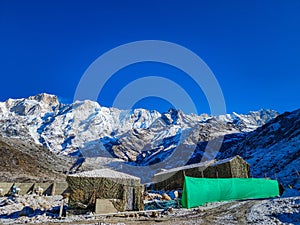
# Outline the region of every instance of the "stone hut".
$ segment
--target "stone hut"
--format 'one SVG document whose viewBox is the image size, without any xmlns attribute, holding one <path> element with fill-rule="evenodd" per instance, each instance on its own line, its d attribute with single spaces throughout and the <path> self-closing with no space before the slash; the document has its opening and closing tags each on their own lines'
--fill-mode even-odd
<svg viewBox="0 0 300 225">
<path fill-rule="evenodd" d="M 239 156 L 234 156 L 236 157 L 228 158 L 223 160 L 217 161 L 216 160 L 206 161 L 202 163 L 193 164 L 164 171 L 158 173 L 154 175 L 153 179 L 154 183 L 154 188 L 157 190 L 171 190 L 182 189 L 184 181 L 184 176 L 187 176 L 201 178 L 201 177 L 208 178 L 246 178 L 250 177 L 250 165 Z"/>
<path fill-rule="evenodd" d="M 69 187 L 70 194 L 69 207 L 74 209 L 93 210 L 98 214 L 103 213 L 119 212 L 135 210 L 143 210 L 143 187 L 140 183 L 140 178 L 135 177 L 127 174 L 108 169 L 98 169 L 100 170 L 87 171 L 70 175 L 68 175 L 67 180 Z"/>
</svg>

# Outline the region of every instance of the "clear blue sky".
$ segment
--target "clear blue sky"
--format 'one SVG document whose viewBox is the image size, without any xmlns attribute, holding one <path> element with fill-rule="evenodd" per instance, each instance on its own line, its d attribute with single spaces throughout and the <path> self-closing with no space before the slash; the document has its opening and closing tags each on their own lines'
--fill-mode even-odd
<svg viewBox="0 0 300 225">
<path fill-rule="evenodd" d="M 153 39 L 173 42 L 186 47 L 200 56 L 213 71 L 223 91 L 228 112 L 244 113 L 262 108 L 269 108 L 283 112 L 300 108 L 300 0 L 280 1 L 200 1 L 140 1 L 69 1 L 61 0 L 29 1 L 0 0 L 0 102 L 10 98 L 25 97 L 43 92 L 55 94 L 66 100 L 72 100 L 78 83 L 88 66 L 103 53 L 115 47 L 132 41 Z M 208 105 L 202 92 L 180 72 L 166 66 L 152 63 L 125 68 L 120 72 L 129 76 L 115 76 L 109 81 L 115 84 L 114 88 L 104 88 L 99 99 L 100 105 L 109 106 L 122 86 L 144 74 L 165 74 L 165 77 L 176 75 L 174 80 L 187 90 L 202 112 L 209 112 Z M 161 100 L 155 103 L 154 98 L 141 100 L 138 106 L 155 107 L 162 111 L 167 108 Z"/>
</svg>

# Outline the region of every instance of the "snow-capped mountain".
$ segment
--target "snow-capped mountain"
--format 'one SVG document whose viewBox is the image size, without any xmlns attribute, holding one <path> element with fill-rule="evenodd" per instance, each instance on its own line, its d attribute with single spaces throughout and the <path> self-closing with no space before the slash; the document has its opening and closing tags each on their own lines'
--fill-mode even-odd
<svg viewBox="0 0 300 225">
<path fill-rule="evenodd" d="M 4 102 L 0 102 L 0 136 L 12 139 L 34 143 L 61 157 L 66 156 L 79 156 L 79 161 L 72 166 L 72 171 L 76 171 L 81 166 L 90 169 L 103 164 L 103 159 L 113 159 L 105 162 L 110 163 L 116 159 L 134 166 L 149 166 L 173 157 L 174 161 L 165 164 L 164 168 L 169 168 L 199 161 L 205 159 L 210 159 L 216 156 L 210 152 L 222 147 L 218 157 L 222 157 L 222 149 L 228 149 L 243 139 L 250 133 L 276 117 L 278 113 L 272 110 L 261 110 L 243 115 L 237 113 L 215 116 L 205 114 L 197 115 L 192 114 L 188 115 L 179 110 L 171 109 L 167 112 L 162 114 L 156 111 L 151 111 L 143 109 L 121 110 L 114 108 L 101 107 L 97 102 L 89 101 L 78 101 L 71 104 L 62 104 L 55 95 L 41 94 L 35 96 L 19 99 L 10 99 Z M 177 152 L 177 158 L 172 156 Z M 209 146 L 207 142 L 213 142 Z"/>
<path fill-rule="evenodd" d="M 85 157 L 106 156 L 113 156 L 124 160 L 147 164 L 158 160 L 152 156 L 167 157 L 180 142 L 196 145 L 200 141 L 205 141 L 213 139 L 221 135 L 236 133 L 242 133 L 252 131 L 277 116 L 277 112 L 270 110 L 262 110 L 244 115 L 235 113 L 220 116 L 198 115 L 187 115 L 180 111 L 172 109 L 162 114 L 156 111 L 149 111 L 144 109 L 126 110 L 121 110 L 114 108 L 101 107 L 97 102 L 89 101 L 78 101 L 72 104 L 61 104 L 56 96 L 47 94 L 41 94 L 21 99 L 11 99 L 0 103 L 0 135 L 7 137 L 14 137 L 26 140 L 30 139 L 57 154 L 64 155 L 81 155 Z"/>
<path fill-rule="evenodd" d="M 222 153 L 221 157 L 226 158 L 227 156 L 238 155 L 242 156 L 251 166 L 251 172 L 254 177 L 263 177 L 265 176 L 273 178 L 286 185 L 291 185 L 300 190 L 300 109 L 292 112 L 287 112 L 278 116 L 264 125 L 245 135 L 240 135 L 237 140 L 230 139 L 230 134 L 227 139 L 228 143 L 223 145 Z"/>
<path fill-rule="evenodd" d="M 63 181 L 68 173 L 80 170 L 90 170 L 110 166 L 117 169 L 125 165 L 131 166 L 130 170 L 120 168 L 122 172 L 126 172 L 139 176 L 143 182 L 149 182 L 149 177 L 162 168 L 170 169 L 167 162 L 164 167 L 156 168 L 152 166 L 173 158 L 172 167 L 181 166 L 187 163 L 195 163 L 214 156 L 210 154 L 216 146 L 220 148 L 217 155 L 218 159 L 228 158 L 237 155 L 242 156 L 251 166 L 251 174 L 255 177 L 269 177 L 276 179 L 286 187 L 291 185 L 294 189 L 285 192 L 286 196 L 293 192 L 294 196 L 299 194 L 300 184 L 300 109 L 289 113 L 280 114 L 271 110 L 261 110 L 243 115 L 236 113 L 216 116 L 204 115 L 187 115 L 179 110 L 171 109 L 165 113 L 141 109 L 129 110 L 101 107 L 98 103 L 90 101 L 79 101 L 72 104 L 61 104 L 56 96 L 47 94 L 40 94 L 29 98 L 17 99 L 10 99 L 4 102 L 0 102 L 0 181 L 15 182 L 28 182 Z M 183 157 L 185 152 L 189 153 L 187 162 Z M 274 206 L 270 211 L 274 221 Z M 253 220 L 257 221 L 258 216 L 254 214 Z M 273 202 L 267 202 L 268 206 Z"/>
<path fill-rule="evenodd" d="M 121 110 L 114 108 L 101 107 L 97 102 L 87 101 L 80 101 L 70 104 L 61 104 L 56 96 L 47 94 L 41 94 L 21 99 L 10 99 L 4 102 L 0 102 L 0 136 L 7 138 L 21 140 L 39 145 L 55 154 L 62 156 L 68 155 L 86 158 L 97 157 L 117 158 L 139 166 L 151 165 L 164 160 L 173 153 L 175 149 L 179 149 L 183 152 L 189 150 L 192 155 L 188 163 L 199 162 L 205 155 L 209 160 L 209 155 L 204 154 L 208 141 L 217 140 L 221 135 L 225 138 L 219 140 L 221 148 L 217 156 L 219 158 L 224 158 L 239 154 L 247 160 L 251 165 L 253 176 L 264 176 L 277 177 L 284 183 L 299 186 L 300 156 L 300 110 L 280 115 L 276 112 L 271 110 L 262 110 L 242 115 L 237 113 L 215 116 L 205 114 L 199 115 L 187 115 L 179 110 L 171 109 L 167 112 L 162 114 L 156 111 L 149 111 L 144 109 L 126 110 Z M 179 166 L 188 162 L 179 157 L 174 166 Z"/>
</svg>

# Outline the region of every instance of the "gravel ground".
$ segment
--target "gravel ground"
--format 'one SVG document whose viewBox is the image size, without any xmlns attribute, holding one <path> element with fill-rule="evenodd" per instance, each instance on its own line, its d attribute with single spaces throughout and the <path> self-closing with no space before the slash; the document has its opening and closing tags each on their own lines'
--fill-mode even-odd
<svg viewBox="0 0 300 225">
<path fill-rule="evenodd" d="M 255 205 L 251 208 L 249 213 L 247 217 L 248 222 L 252 224 L 258 224 L 262 225 L 273 224 L 300 224 L 300 197 L 292 197 L 290 198 L 283 198 L 268 200 L 263 201 Z"/>
<path fill-rule="evenodd" d="M 4 197 L 0 198 L 0 224 L 38 224 L 42 225 L 65 224 L 78 224 L 82 225 L 86 224 L 105 225 L 111 224 L 118 225 L 133 225 L 142 224 L 153 225 L 155 224 L 162 225 L 185 224 L 183 225 L 204 224 L 214 224 L 221 225 L 236 224 L 240 225 L 247 224 L 267 225 L 278 224 L 291 224 L 300 225 L 300 196 L 296 197 L 270 199 L 262 200 L 248 200 L 242 201 L 220 202 L 208 204 L 204 206 L 193 209 L 174 209 L 169 211 L 165 211 L 157 213 L 142 213 L 131 215 L 108 216 L 96 217 L 93 215 L 69 215 L 65 218 L 59 219 L 58 217 L 59 207 L 62 202 L 62 196 L 41 197 L 39 196 L 28 195 L 15 198 Z"/>
</svg>

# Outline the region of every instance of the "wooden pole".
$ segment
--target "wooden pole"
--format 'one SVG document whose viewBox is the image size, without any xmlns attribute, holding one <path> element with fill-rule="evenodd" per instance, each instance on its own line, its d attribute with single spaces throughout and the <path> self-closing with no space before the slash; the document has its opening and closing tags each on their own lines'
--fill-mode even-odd
<svg viewBox="0 0 300 225">
<path fill-rule="evenodd" d="M 59 213 L 59 218 L 63 217 L 62 216 L 64 204 L 64 199 L 62 199 L 62 200 Z"/>
</svg>

